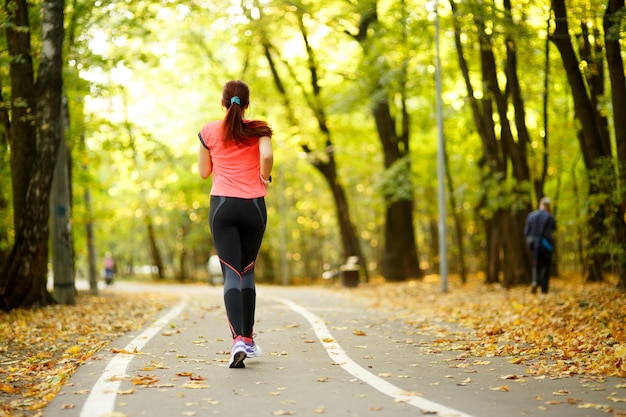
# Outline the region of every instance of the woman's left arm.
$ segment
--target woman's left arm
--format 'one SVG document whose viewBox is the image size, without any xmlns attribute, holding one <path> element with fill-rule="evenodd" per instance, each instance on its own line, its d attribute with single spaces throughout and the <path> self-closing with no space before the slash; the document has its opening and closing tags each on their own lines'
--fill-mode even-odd
<svg viewBox="0 0 626 417">
<path fill-rule="evenodd" d="M 198 167 L 200 175 L 203 179 L 207 179 L 212 172 L 212 162 L 210 152 L 201 142 L 199 145 L 198 163 Z"/>
</svg>

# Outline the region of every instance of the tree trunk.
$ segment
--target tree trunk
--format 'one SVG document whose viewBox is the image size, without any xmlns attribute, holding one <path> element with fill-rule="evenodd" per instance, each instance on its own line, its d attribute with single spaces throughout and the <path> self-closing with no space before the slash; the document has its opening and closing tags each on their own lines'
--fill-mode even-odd
<svg viewBox="0 0 626 417">
<path fill-rule="evenodd" d="M 486 270 L 485 283 L 490 284 L 495 284 L 499 282 L 499 274 L 501 270 L 500 244 L 500 234 L 497 229 L 498 219 L 494 218 L 483 220 L 486 238 L 486 265 L 485 272 Z"/>
<path fill-rule="evenodd" d="M 55 166 L 50 199 L 50 218 L 52 259 L 54 283 L 54 299 L 61 304 L 75 305 L 75 293 L 73 259 L 69 180 L 67 158 L 68 151 L 65 139 L 61 134 L 60 144 L 58 148 L 58 154 Z"/>
<path fill-rule="evenodd" d="M 511 209 L 503 210 L 503 231 L 501 235 L 502 253 L 503 264 L 506 268 L 503 283 L 507 287 L 529 284 L 532 278 L 529 259 L 527 255 L 527 249 L 523 232 L 527 212 L 516 212 Z"/>
<path fill-rule="evenodd" d="M 590 207 L 591 215 L 588 224 L 590 229 L 589 244 L 590 249 L 586 255 L 587 281 L 602 281 L 605 256 L 597 250 L 601 247 L 601 241 L 610 235 L 605 222 L 607 216 L 614 215 L 612 204 L 606 196 L 612 195 L 616 189 L 616 179 L 612 169 L 605 169 L 612 159 L 606 120 L 605 116 L 599 112 L 594 104 L 603 90 L 602 81 L 602 64 L 591 58 L 591 44 L 585 36 L 581 56 L 587 56 L 587 60 L 596 67 L 596 71 L 588 71 L 592 74 L 587 83 L 594 88 L 588 92 L 569 33 L 565 0 L 552 0 L 552 6 L 555 15 L 556 27 L 550 38 L 559 51 L 572 93 L 576 117 L 580 123 L 578 137 L 585 164 L 589 177 L 589 196 L 598 203 Z M 621 117 L 615 107 L 616 117 Z M 587 28 L 583 23 L 583 32 Z M 621 230 L 619 226 L 615 229 Z M 623 218 L 618 220 L 623 222 Z"/>
<path fill-rule="evenodd" d="M 156 267 L 157 270 L 156 275 L 152 272 L 154 279 L 164 279 L 164 270 L 161 253 L 160 252 L 157 245 L 156 238 L 153 225 L 149 215 L 144 218 L 147 229 L 148 241 L 152 262 L 152 266 Z"/>
<path fill-rule="evenodd" d="M 428 222 L 429 226 L 429 230 L 431 238 L 428 244 L 428 250 L 429 268 L 428 273 L 435 274 L 440 270 L 439 245 L 439 223 L 437 217 L 433 216 L 429 216 L 430 218 Z"/>
<path fill-rule="evenodd" d="M 87 242 L 88 268 L 88 275 L 90 294 L 95 296 L 99 294 L 98 285 L 98 277 L 97 254 L 96 250 L 92 207 L 90 190 L 86 189 L 84 192 L 84 198 L 87 221 L 85 225 L 85 230 Z"/>
<path fill-rule="evenodd" d="M 617 246 L 623 249 L 626 248 L 626 118 L 622 116 L 626 114 L 626 79 L 623 60 L 621 54 L 619 33 L 621 20 L 614 20 L 618 12 L 623 9 L 625 4 L 624 0 L 608 0 L 604 20 L 604 37 L 606 52 L 607 68 L 611 85 L 611 97 L 613 109 L 613 123 L 615 131 L 615 137 L 617 152 L 619 182 L 620 186 L 617 192 L 617 200 L 615 222 Z M 626 253 L 618 253 L 619 288 L 626 290 Z"/>
<path fill-rule="evenodd" d="M 365 276 L 365 280 L 368 281 L 368 272 L 365 259 L 353 224 L 351 220 L 348 202 L 343 188 L 337 180 L 337 173 L 331 134 L 326 122 L 325 109 L 319 104 L 319 96 L 321 92 L 316 75 L 317 71 L 312 50 L 309 46 L 306 32 L 301 24 L 301 32 L 310 57 L 309 62 L 309 70 L 311 74 L 311 85 L 312 97 L 307 97 L 307 101 L 312 112 L 316 115 L 319 129 L 325 139 L 325 148 L 321 151 L 315 151 L 307 144 L 302 144 L 302 149 L 307 155 L 309 161 L 323 176 L 330 188 L 335 205 L 340 232 L 344 259 L 350 256 L 357 256 Z M 266 38 L 263 42 L 264 52 L 272 73 L 275 86 L 281 95 L 290 125 L 297 128 L 299 123 L 293 110 L 289 96 L 279 75 L 272 53 L 273 47 Z"/>
<path fill-rule="evenodd" d="M 419 266 L 416 254 L 417 252 L 414 236 L 413 219 L 413 201 L 398 201 L 389 205 L 386 211 L 385 246 L 382 269 L 383 275 L 388 281 L 396 282 L 403 281 L 412 278 L 422 278 L 423 274 Z"/>
<path fill-rule="evenodd" d="M 16 233 L 16 237 L 7 266 L 1 275 L 3 280 L 0 284 L 0 308 L 7 310 L 18 307 L 29 307 L 45 305 L 52 301 L 46 289 L 48 254 L 50 188 L 61 135 L 62 57 L 64 4 L 64 0 L 43 0 L 41 27 L 42 46 L 37 85 L 37 158 L 30 179 L 26 199 L 25 209 Z M 11 137 L 15 143 L 25 139 L 15 135 Z"/>
<path fill-rule="evenodd" d="M 10 191 L 4 192 L 10 188 L 7 180 L 11 178 L 9 145 L 10 141 L 10 121 L 8 109 L 8 103 L 5 102 L 0 88 L 0 182 L 0 212 L 8 215 L 10 202 L 8 194 Z M 8 223 L 0 222 L 0 272 L 5 264 L 8 258 L 11 240 L 12 242 L 11 233 L 12 227 Z M 0 85 L 3 84 L 0 76 Z"/>
<path fill-rule="evenodd" d="M 402 66 L 398 80 L 399 91 L 391 91 L 390 85 L 382 80 L 388 76 L 382 68 L 379 73 L 370 75 L 377 82 L 370 95 L 373 116 L 376 124 L 378 135 L 384 154 L 385 168 L 388 169 L 399 160 L 410 155 L 409 145 L 410 133 L 409 117 L 405 103 L 406 66 Z M 412 192 L 409 198 L 401 200 L 386 201 L 385 226 L 385 243 L 381 271 L 383 276 L 390 281 L 402 281 L 412 278 L 423 278 L 423 272 L 420 268 L 419 264 L 413 217 L 414 198 Z M 377 26 L 378 20 L 376 0 L 370 0 L 368 4 L 360 3 L 358 9 L 361 12 L 358 33 L 350 34 L 360 45 L 367 60 L 383 62 L 371 53 L 370 43 L 381 33 Z M 400 116 L 400 133 L 396 127 L 396 121 L 392 115 L 388 97 L 399 94 L 402 104 L 398 112 Z M 374 70 L 378 66 L 369 66 L 368 71 Z M 408 188 L 412 189 L 411 184 L 403 184 Z M 406 30 L 402 29 L 403 36 L 406 36 Z M 404 20 L 398 24 L 406 25 Z M 407 167 L 410 173 L 410 162 Z M 407 181 L 411 182 L 409 174 Z"/>
<path fill-rule="evenodd" d="M 451 215 L 453 216 L 455 233 L 459 255 L 457 259 L 457 264 L 459 269 L 459 273 L 461 278 L 461 282 L 465 284 L 467 281 L 467 276 L 464 239 L 464 229 L 465 231 L 463 216 L 463 211 L 457 209 L 457 203 L 455 197 L 454 181 L 452 177 L 449 160 L 448 153 L 444 146 L 445 174 L 447 179 L 448 191 L 451 209 Z"/>
<path fill-rule="evenodd" d="M 365 261 L 355 229 L 351 221 L 348 203 L 343 189 L 337 180 L 336 168 L 332 145 L 328 145 L 324 153 L 325 157 L 324 160 L 315 157 L 315 155 L 307 146 L 303 146 L 303 150 L 308 154 L 310 163 L 321 173 L 328 183 L 332 193 L 337 215 L 337 219 L 340 230 L 344 259 L 350 256 L 357 256 L 361 267 L 364 272 L 366 280 L 368 280 L 368 273 L 365 267 Z"/>
<path fill-rule="evenodd" d="M 181 225 L 179 229 L 178 236 L 178 245 L 175 246 L 182 248 L 178 254 L 179 271 L 178 276 L 178 280 L 181 282 L 185 282 L 189 278 L 187 264 L 187 260 L 188 252 L 185 243 L 187 232 L 185 225 Z"/>
<path fill-rule="evenodd" d="M 530 202 L 521 190 L 521 185 L 530 180 L 527 158 L 526 145 L 528 141 L 528 134 L 525 124 L 525 111 L 517 75 L 517 60 L 514 47 L 515 43 L 511 38 L 506 41 L 507 49 L 506 72 L 507 88 L 511 93 L 517 136 L 516 140 L 508 116 L 508 102 L 499 85 L 498 78 L 496 60 L 491 41 L 484 30 L 482 21 L 478 21 L 477 25 L 481 32 L 481 60 L 483 79 L 494 103 L 499 116 L 500 126 L 500 138 L 502 149 L 502 159 L 498 165 L 511 167 L 516 186 L 513 192 L 517 196 L 513 200 L 520 201 L 528 200 L 526 209 L 521 211 L 524 215 L 530 212 Z M 525 222 L 525 216 L 516 216 L 512 208 L 502 207 L 498 217 L 500 224 L 497 230 L 501 235 L 499 239 L 501 246 L 500 255 L 503 259 L 504 273 L 504 285 L 508 287 L 523 284 L 529 283 L 531 279 L 531 266 L 528 261 L 526 245 L 523 236 L 523 229 Z M 506 169 L 499 172 L 504 176 L 508 175 Z M 493 135 L 488 136 L 492 139 L 495 135 L 495 130 Z"/>
<path fill-rule="evenodd" d="M 419 266 L 413 219 L 413 213 L 414 199 L 411 191 L 411 198 L 402 200 L 387 201 L 385 220 L 385 246 L 382 263 L 382 275 L 388 280 L 394 282 L 402 281 L 412 278 L 423 278 L 423 273 Z M 398 137 L 394 121 L 386 97 L 377 100 L 373 106 L 373 113 L 385 158 L 385 168 L 389 169 L 395 162 L 409 154 L 408 134 Z M 410 173 L 410 163 L 406 167 Z M 385 96 L 388 92 L 382 92 Z"/>
<path fill-rule="evenodd" d="M 7 10 L 12 10 L 13 19 L 10 24 L 5 25 L 10 60 L 11 102 L 10 144 L 11 148 L 11 171 L 13 191 L 14 225 L 14 231 L 18 230 L 26 213 L 26 195 L 32 176 L 32 172 L 37 159 L 36 97 L 30 35 L 31 31 L 23 28 L 30 28 L 27 0 L 6 0 Z"/>
<path fill-rule="evenodd" d="M 481 100 L 476 100 L 461 37 L 462 30 L 459 23 L 455 21 L 455 44 L 462 73 L 468 93 L 467 95 L 475 124 L 483 145 L 484 160 L 479 164 L 483 169 L 483 182 L 486 188 L 500 188 L 509 173 L 509 167 L 517 185 L 513 192 L 513 196 L 506 196 L 518 201 L 528 200 L 526 207 L 519 212 L 507 206 L 490 205 L 489 197 L 482 198 L 481 205 L 491 213 L 484 221 L 487 247 L 486 283 L 500 282 L 500 272 L 503 272 L 505 286 L 529 283 L 531 278 L 531 267 L 523 235 L 525 216 L 530 210 L 530 202 L 522 189 L 522 185 L 530 180 L 526 147 L 529 137 L 525 122 L 525 108 L 517 73 L 517 59 L 514 39 L 506 39 L 507 56 L 505 68 L 507 87 L 504 91 L 500 88 L 495 54 L 493 48 L 491 35 L 486 31 L 483 17 L 477 16 L 474 20 L 478 33 L 478 41 L 480 45 L 480 64 L 485 91 Z M 513 106 L 516 137 L 509 119 L 509 97 Z M 458 14 L 458 8 L 454 0 L 449 0 L 453 11 Z M 499 115 L 499 128 L 494 121 L 494 112 Z M 510 11 L 510 2 L 504 1 L 505 8 Z"/>
</svg>

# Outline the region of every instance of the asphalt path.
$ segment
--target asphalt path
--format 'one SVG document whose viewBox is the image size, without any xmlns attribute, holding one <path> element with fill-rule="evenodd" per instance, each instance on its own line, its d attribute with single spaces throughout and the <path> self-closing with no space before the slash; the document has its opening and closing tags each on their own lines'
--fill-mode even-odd
<svg viewBox="0 0 626 417">
<path fill-rule="evenodd" d="M 263 350 L 263 356 L 245 360 L 246 369 L 229 369 L 228 364 L 231 342 L 224 311 L 221 288 L 206 286 L 150 286 L 120 282 L 102 291 L 150 292 L 165 291 L 180 296 L 141 330 L 127 334 L 96 354 L 81 366 L 43 412 L 43 417 L 132 417 L 223 416 L 234 417 L 327 415 L 334 417 L 380 416 L 393 417 L 433 415 L 443 417 L 500 417 L 536 415 L 550 417 L 604 417 L 612 415 L 611 409 L 625 409 L 624 403 L 614 402 L 626 396 L 625 379 L 576 376 L 557 379 L 527 376 L 525 366 L 511 363 L 509 358 L 473 358 L 457 351 L 447 352 L 437 348 L 437 339 L 441 337 L 441 322 L 433 332 L 426 326 L 410 326 L 396 314 L 367 308 L 365 302 L 354 295 L 354 290 L 340 287 L 325 288 L 257 286 L 257 341 Z"/>
</svg>

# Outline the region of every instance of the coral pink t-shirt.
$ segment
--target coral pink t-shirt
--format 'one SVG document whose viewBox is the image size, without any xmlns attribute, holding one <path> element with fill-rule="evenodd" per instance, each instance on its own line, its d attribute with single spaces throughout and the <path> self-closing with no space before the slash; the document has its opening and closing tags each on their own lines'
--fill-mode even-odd
<svg viewBox="0 0 626 417">
<path fill-rule="evenodd" d="M 235 197 L 248 199 L 262 197 L 268 193 L 260 177 L 260 160 L 258 140 L 249 145 L 238 144 L 232 141 L 225 140 L 221 120 L 205 124 L 199 133 L 199 137 L 202 143 L 210 151 L 213 171 L 213 180 L 210 194 L 214 196 Z"/>
</svg>

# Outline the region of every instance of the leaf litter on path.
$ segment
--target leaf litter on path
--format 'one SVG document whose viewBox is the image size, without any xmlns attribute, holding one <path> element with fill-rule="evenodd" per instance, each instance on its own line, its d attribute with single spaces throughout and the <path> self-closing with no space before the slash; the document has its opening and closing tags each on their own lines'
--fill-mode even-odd
<svg viewBox="0 0 626 417">
<path fill-rule="evenodd" d="M 583 284 L 580 278 L 552 279 L 553 290 L 547 295 L 532 295 L 527 287 L 505 289 L 497 285 L 487 286 L 478 277 L 463 285 L 451 279 L 449 292 L 441 293 L 438 276 L 430 276 L 420 280 L 401 283 L 367 284 L 345 290 L 371 308 L 385 310 L 397 319 L 404 321 L 418 333 L 436 334 L 430 349 L 433 354 L 446 350 L 463 352 L 463 358 L 476 357 L 475 365 L 487 364 L 492 356 L 510 357 L 510 363 L 526 366 L 525 373 L 538 378 L 589 374 L 593 379 L 611 376 L 626 377 L 625 293 L 616 291 L 611 284 Z M 138 329 L 173 301 L 172 297 L 164 294 L 145 294 L 141 297 L 117 293 L 99 297 L 79 294 L 76 306 L 51 306 L 35 310 L 15 310 L 8 313 L 0 312 L 0 412 L 12 417 L 40 417 L 42 408 L 51 400 L 79 366 L 95 353 L 125 333 Z M 619 392 L 609 394 L 614 403 L 623 403 L 625 383 L 615 387 Z M 290 415 L 291 411 L 279 410 L 273 415 Z M 356 336 L 367 336 L 361 329 L 353 329 Z M 490 389 L 506 392 L 506 384 Z M 509 375 L 501 379 L 518 380 L 523 378 Z M 192 388 L 204 388 L 202 381 Z M 323 343 L 335 343 L 331 338 Z"/>
<path fill-rule="evenodd" d="M 169 296 L 145 294 L 141 297 L 116 293 L 98 297 L 79 292 L 74 306 L 53 305 L 37 309 L 18 309 L 8 312 L 0 312 L 0 414 L 16 417 L 41 416 L 41 410 L 58 392 L 79 366 L 99 350 L 104 348 L 112 341 L 126 333 L 140 328 L 168 304 Z"/>
<path fill-rule="evenodd" d="M 558 377 L 573 375 L 586 375 L 626 377 L 626 293 L 617 290 L 609 283 L 583 283 L 580 277 L 551 279 L 552 290 L 547 294 L 531 294 L 529 287 L 504 288 L 498 285 L 487 285 L 478 277 L 465 284 L 451 280 L 448 292 L 442 294 L 438 276 L 431 276 L 424 279 L 401 283 L 369 284 L 361 286 L 359 291 L 351 293 L 373 308 L 385 310 L 414 328 L 417 333 L 429 333 L 434 335 L 432 352 L 459 351 L 476 358 L 509 357 L 511 363 L 525 365 L 527 375 Z"/>
</svg>

